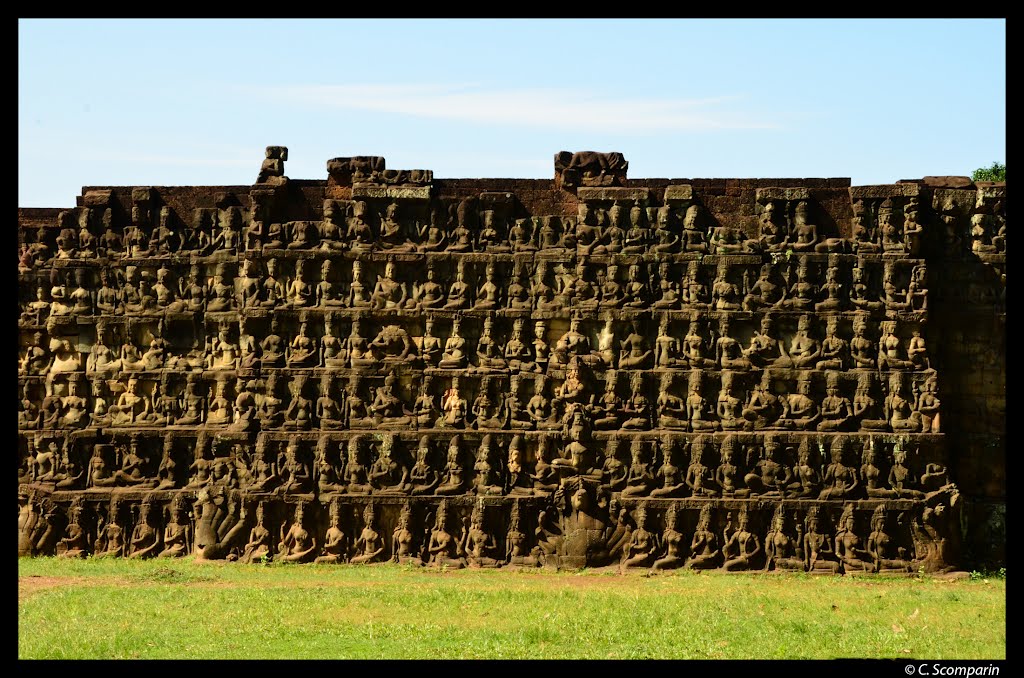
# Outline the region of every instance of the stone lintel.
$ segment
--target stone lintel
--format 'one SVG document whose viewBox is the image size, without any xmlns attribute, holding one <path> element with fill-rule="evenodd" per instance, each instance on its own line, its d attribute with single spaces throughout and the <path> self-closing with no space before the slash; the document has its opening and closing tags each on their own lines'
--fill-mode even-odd
<svg viewBox="0 0 1024 678">
<path fill-rule="evenodd" d="M 755 189 L 756 200 L 759 202 L 770 200 L 783 200 L 790 201 L 807 200 L 811 198 L 809 189 L 802 187 L 791 188 L 777 187 L 764 187 Z"/>
<path fill-rule="evenodd" d="M 643 188 L 601 187 L 579 187 L 576 191 L 577 198 L 582 201 L 633 201 L 648 202 L 650 195 L 649 189 Z"/>
<path fill-rule="evenodd" d="M 379 199 L 429 200 L 430 195 L 430 186 L 416 187 L 367 186 L 355 185 L 352 189 L 352 198 Z"/>
<path fill-rule="evenodd" d="M 921 185 L 914 183 L 903 183 L 899 184 L 891 184 L 859 186 L 849 187 L 850 195 L 852 200 L 863 199 L 905 197 L 918 197 L 921 193 Z"/>
</svg>

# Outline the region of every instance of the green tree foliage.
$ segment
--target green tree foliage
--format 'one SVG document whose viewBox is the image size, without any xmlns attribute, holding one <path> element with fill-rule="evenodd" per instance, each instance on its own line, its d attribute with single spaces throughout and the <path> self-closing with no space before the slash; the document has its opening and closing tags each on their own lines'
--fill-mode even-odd
<svg viewBox="0 0 1024 678">
<path fill-rule="evenodd" d="M 998 162 L 993 162 L 991 166 L 979 168 L 972 173 L 972 181 L 1000 181 L 1005 182 L 1006 178 L 1006 165 Z"/>
</svg>

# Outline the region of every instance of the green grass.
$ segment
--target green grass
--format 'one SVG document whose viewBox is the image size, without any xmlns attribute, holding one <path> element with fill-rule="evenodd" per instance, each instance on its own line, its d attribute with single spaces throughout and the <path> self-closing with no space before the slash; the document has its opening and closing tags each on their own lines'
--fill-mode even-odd
<svg viewBox="0 0 1024 678">
<path fill-rule="evenodd" d="M 41 558 L 19 560 L 19 657 L 26 658 L 802 658 L 863 657 L 1005 659 L 1005 580 L 861 579 L 794 574 L 746 575 L 683 572 L 622 576 L 609 572 L 430 571 L 395 565 L 351 566 L 284 565 L 106 560 L 63 561 Z"/>
</svg>

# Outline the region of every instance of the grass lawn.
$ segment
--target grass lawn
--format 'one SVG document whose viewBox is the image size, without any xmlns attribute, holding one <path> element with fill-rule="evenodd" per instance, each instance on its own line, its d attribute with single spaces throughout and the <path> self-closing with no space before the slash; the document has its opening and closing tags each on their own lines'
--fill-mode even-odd
<svg viewBox="0 0 1024 678">
<path fill-rule="evenodd" d="M 792 658 L 881 657 L 943 659 L 1002 659 L 1006 657 L 1005 580 L 965 580 L 862 578 L 785 574 L 661 573 L 653 576 L 605 572 L 557 573 L 545 571 L 428 571 L 407 566 L 247 565 L 220 562 L 95 560 L 71 561 L 39 558 L 19 560 L 19 658 Z"/>
</svg>

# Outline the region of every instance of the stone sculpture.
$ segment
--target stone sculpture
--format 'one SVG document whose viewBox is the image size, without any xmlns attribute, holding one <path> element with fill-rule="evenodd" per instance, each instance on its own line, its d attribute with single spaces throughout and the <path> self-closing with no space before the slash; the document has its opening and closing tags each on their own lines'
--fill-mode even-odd
<svg viewBox="0 0 1024 678">
<path fill-rule="evenodd" d="M 517 566 L 798 570 L 835 573 L 942 571 L 961 566 L 958 487 L 947 476 L 972 468 L 962 422 L 983 388 L 967 378 L 964 332 L 951 332 L 950 308 L 1005 317 L 1005 186 L 942 190 L 919 182 L 857 188 L 811 179 L 777 185 L 627 179 L 628 162 L 619 153 L 558 153 L 555 179 L 529 188 L 501 180 L 485 189 L 462 180 L 435 181 L 430 171 L 386 169 L 381 156 L 335 158 L 323 182 L 291 181 L 284 175 L 287 148 L 270 146 L 252 188 L 174 190 L 157 187 L 91 189 L 74 209 L 18 213 L 19 551 L 26 555 L 212 558 L 247 562 L 406 563 L 446 568 Z M 999 397 L 991 396 L 987 418 L 1000 419 Z M 1000 379 L 986 364 L 976 382 Z M 942 416 L 943 401 L 954 402 L 956 415 Z M 995 341 L 985 359 L 1005 350 Z"/>
</svg>

